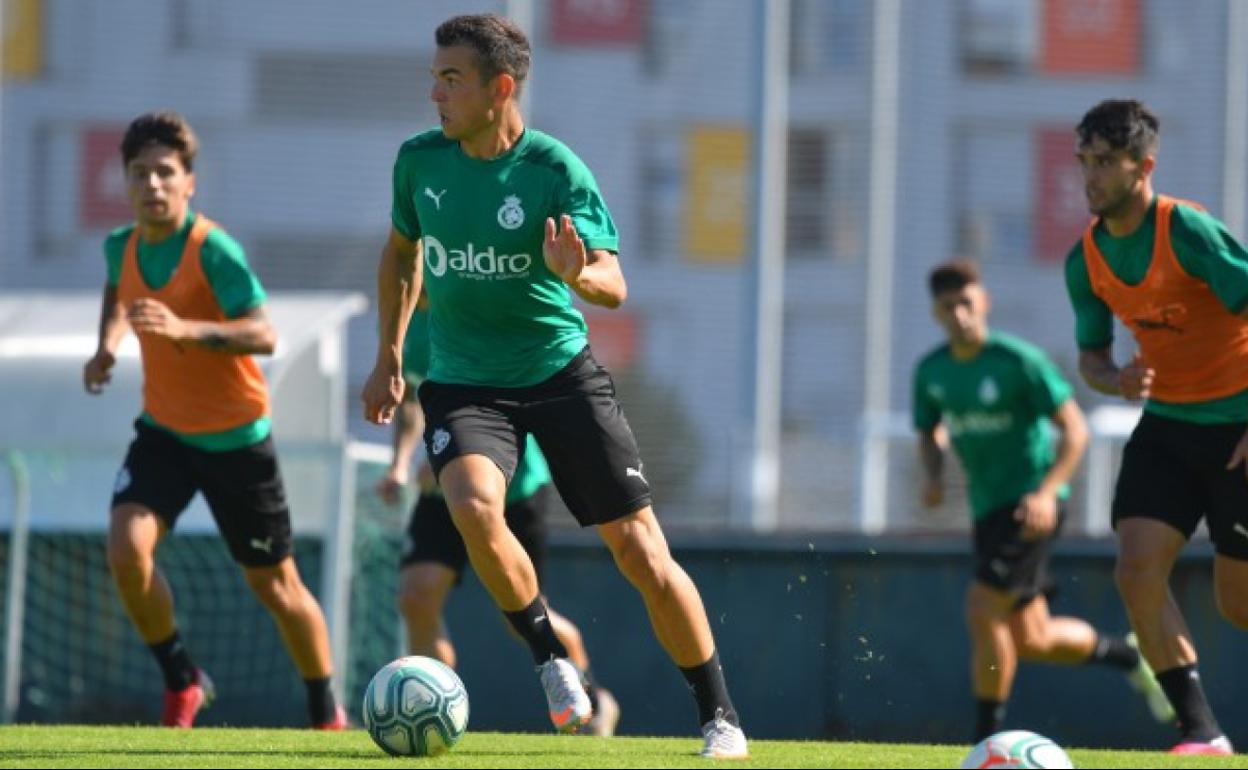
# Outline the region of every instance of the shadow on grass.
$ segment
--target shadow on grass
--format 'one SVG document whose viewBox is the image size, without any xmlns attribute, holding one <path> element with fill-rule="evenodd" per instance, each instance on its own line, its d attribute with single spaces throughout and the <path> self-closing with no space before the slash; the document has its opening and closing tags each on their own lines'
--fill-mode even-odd
<svg viewBox="0 0 1248 770">
<path fill-rule="evenodd" d="M 303 751 L 252 749 L 197 749 L 180 747 L 175 750 L 101 748 L 88 748 L 69 750 L 38 750 L 0 751 L 0 758 L 7 760 L 38 759 L 57 759 L 79 757 L 92 757 L 100 755 L 127 756 L 217 755 L 226 756 L 278 756 L 356 759 L 372 759 L 385 755 L 377 751 Z"/>
<path fill-rule="evenodd" d="M 120 748 L 110 746 L 55 750 L 22 750 L 16 751 L 0 750 L 0 758 L 11 760 L 56 759 L 98 755 L 133 756 L 217 755 L 226 756 L 280 756 L 351 759 L 375 759 L 388 756 L 380 750 L 344 751 L 315 751 L 280 749 L 232 749 L 184 747 L 173 749 L 142 749 Z M 573 750 L 561 749 L 556 752 L 545 749 L 533 749 L 483 750 L 461 749 L 453 751 L 454 757 L 495 758 L 512 758 L 522 756 L 537 756 L 555 753 L 561 756 L 600 756 L 604 753 L 601 747 L 586 747 Z M 672 752 L 661 752 L 667 756 Z M 638 752 L 630 752 L 633 757 Z"/>
</svg>

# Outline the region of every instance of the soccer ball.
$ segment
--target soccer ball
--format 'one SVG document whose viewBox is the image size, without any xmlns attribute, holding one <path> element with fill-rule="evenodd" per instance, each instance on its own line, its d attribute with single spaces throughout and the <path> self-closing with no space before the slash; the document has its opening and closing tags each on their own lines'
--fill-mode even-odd
<svg viewBox="0 0 1248 770">
<path fill-rule="evenodd" d="M 452 669 L 437 660 L 420 656 L 408 656 L 392 661 L 377 672 L 367 686 L 363 703 L 363 723 L 370 736 L 383 750 L 394 756 L 435 756 L 446 752 L 461 739 L 466 730 L 469 713 L 468 696 L 461 680 Z"/>
<path fill-rule="evenodd" d="M 1063 749 L 1046 737 L 1028 731 L 1017 730 L 1000 732 L 990 736 L 975 746 L 962 762 L 961 768 L 1073 768 L 1073 764 Z"/>
</svg>

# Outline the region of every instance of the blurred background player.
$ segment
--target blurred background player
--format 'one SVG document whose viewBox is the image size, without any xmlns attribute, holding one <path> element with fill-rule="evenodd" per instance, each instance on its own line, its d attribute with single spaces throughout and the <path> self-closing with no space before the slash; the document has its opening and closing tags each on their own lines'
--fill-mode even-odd
<svg viewBox="0 0 1248 770">
<path fill-rule="evenodd" d="M 1158 117 L 1136 100 L 1105 100 L 1086 113 L 1077 128 L 1077 150 L 1089 210 L 1096 218 L 1066 258 L 1066 281 L 1075 313 L 1080 372 L 1095 390 L 1145 404 L 1142 417 L 1125 447 L 1111 513 L 1118 542 L 1117 583 L 1141 647 L 1178 714 L 1180 739 L 1175 752 L 1225 754 L 1233 751 L 1207 700 L 1198 674 L 1195 643 L 1169 587 L 1170 571 L 1203 518 L 1215 547 L 1214 588 L 1220 613 L 1239 629 L 1248 629 L 1248 318 L 1248 255 L 1223 224 L 1195 204 L 1155 194 L 1151 181 L 1160 144 Z M 1112 354 L 1114 316 L 1132 331 L 1139 352 L 1120 368 Z"/>
<path fill-rule="evenodd" d="M 407 631 L 409 653 L 435 658 L 454 668 L 458 659 L 442 613 L 450 591 L 460 583 L 469 556 L 427 462 L 420 462 L 417 472 L 417 498 L 408 527 L 409 543 L 401 561 L 398 603 Z M 429 339 L 427 304 L 423 297 L 412 318 L 405 338 L 403 368 L 408 389 L 394 419 L 394 457 L 377 490 L 390 505 L 398 504 L 408 483 L 413 456 L 425 423 L 415 391 L 428 373 Z M 505 516 L 507 525 L 530 556 L 541 585 L 545 565 L 546 519 L 556 502 L 548 466 L 531 434 L 507 491 Z M 548 605 L 550 620 L 571 661 L 580 669 L 595 713 L 584 732 L 604 737 L 613 735 L 619 719 L 619 707 L 612 693 L 596 684 L 580 629 Z"/>
<path fill-rule="evenodd" d="M 310 723 L 321 729 L 342 729 L 347 722 L 330 689 L 331 657 L 325 621 L 317 601 L 303 584 L 293 559 L 290 516 L 271 435 L 267 383 L 251 355 L 272 353 L 277 337 L 264 309 L 265 292 L 248 266 L 243 250 L 224 230 L 189 207 L 195 188 L 193 165 L 199 143 L 187 121 L 173 111 L 142 115 L 129 125 L 120 148 L 135 223 L 112 232 L 104 244 L 109 274 L 103 293 L 98 349 L 84 367 L 84 386 L 95 395 L 109 382 L 117 348 L 129 328 L 139 337 L 143 367 L 143 410 L 113 493 L 108 541 L 108 563 L 127 613 L 163 671 L 166 689 L 161 724 L 188 728 L 214 695 L 211 679 L 195 665 L 176 627 L 171 589 L 155 562 L 155 549 L 197 492 L 202 492 L 234 559 L 241 565 L 248 584 L 276 622 L 286 647 L 307 688 Z"/>
<path fill-rule="evenodd" d="M 590 720 L 593 710 L 566 649 L 554 634 L 531 561 L 504 521 L 504 496 L 529 433 L 537 436 L 563 500 L 582 526 L 594 526 L 609 547 L 620 570 L 642 595 L 656 638 L 681 671 L 695 698 L 707 758 L 744 758 L 748 746 L 728 691 L 705 608 L 693 582 L 673 558 L 655 513 L 636 440 L 617 399 L 610 375 L 591 355 L 584 318 L 572 304 L 573 293 L 590 304 L 614 308 L 624 303 L 628 289 L 617 257 L 618 234 L 592 173 L 570 149 L 550 136 L 526 127 L 517 99 L 529 70 L 531 47 L 521 28 L 496 15 L 456 16 L 437 28 L 432 94 L 442 125 L 405 141 L 395 161 L 391 231 L 380 261 L 378 300 L 380 327 L 378 358 L 362 394 L 367 420 L 387 423 L 403 400 L 402 338 L 424 281 L 430 301 L 431 376 L 419 388 L 429 458 L 478 576 L 532 653 L 555 727 L 572 732 Z"/>
<path fill-rule="evenodd" d="M 1104 664 L 1126 672 L 1133 686 L 1145 693 L 1158 720 L 1173 715 L 1142 657 L 1128 640 L 1099 632 L 1081 618 L 1051 616 L 1046 594 L 1052 587 L 1048 572 L 1049 554 L 1064 520 L 1063 502 L 1087 442 L 1087 427 L 1069 385 L 1041 350 L 1017 338 L 988 330 L 990 299 L 973 261 L 958 261 L 937 267 L 928 277 L 935 317 L 949 339 L 918 362 L 913 383 L 913 419 L 920 436 L 920 453 L 925 476 L 923 504 L 934 508 L 944 499 L 944 451 L 950 440 L 967 476 L 974 525 L 975 575 L 966 595 L 965 614 L 972 643 L 972 687 L 978 705 L 974 742 L 1001 730 L 1019 659 L 1062 665 Z M 1059 438 L 1055 451 L 1048 423 L 1057 427 Z"/>
</svg>

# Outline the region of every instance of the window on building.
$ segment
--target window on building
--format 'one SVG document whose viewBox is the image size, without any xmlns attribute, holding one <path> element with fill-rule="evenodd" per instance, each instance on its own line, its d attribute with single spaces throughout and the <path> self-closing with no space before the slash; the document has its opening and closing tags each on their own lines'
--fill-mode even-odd
<svg viewBox="0 0 1248 770">
<path fill-rule="evenodd" d="M 1032 253 L 1033 154 L 1032 133 L 1027 126 L 964 126 L 956 131 L 956 167 L 962 171 L 954 177 L 953 198 L 956 202 L 957 222 L 956 242 L 959 255 L 985 261 L 1028 260 Z"/>
<path fill-rule="evenodd" d="M 1038 35 L 1038 8 L 1040 0 L 961 0 L 958 23 L 960 59 L 965 73 L 979 75 L 996 75 L 1020 73 L 1030 71 L 1035 60 Z"/>
<path fill-rule="evenodd" d="M 849 74 L 861 71 L 870 39 L 871 7 L 867 0 L 793 0 L 790 7 L 790 73 L 794 76 Z"/>
</svg>

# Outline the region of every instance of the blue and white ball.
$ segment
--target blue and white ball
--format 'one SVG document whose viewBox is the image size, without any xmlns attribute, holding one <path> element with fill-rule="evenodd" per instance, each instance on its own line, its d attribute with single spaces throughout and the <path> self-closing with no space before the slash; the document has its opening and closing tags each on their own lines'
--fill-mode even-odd
<svg viewBox="0 0 1248 770">
<path fill-rule="evenodd" d="M 992 768 L 1073 768 L 1073 764 L 1064 750 L 1050 739 L 1029 731 L 1015 730 L 996 733 L 977 744 L 962 762 L 961 768 L 987 769 Z"/>
<path fill-rule="evenodd" d="M 363 701 L 363 723 L 374 742 L 389 754 L 396 756 L 436 756 L 449 750 L 461 739 L 466 730 L 469 714 L 468 696 L 461 680 L 451 668 L 434 659 L 420 656 L 408 656 L 392 661 L 377 672 L 368 685 Z"/>
</svg>

